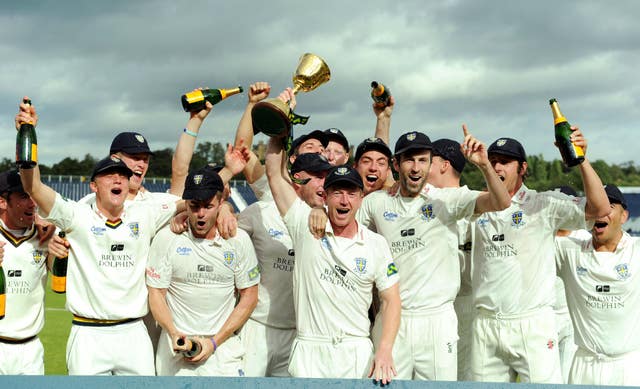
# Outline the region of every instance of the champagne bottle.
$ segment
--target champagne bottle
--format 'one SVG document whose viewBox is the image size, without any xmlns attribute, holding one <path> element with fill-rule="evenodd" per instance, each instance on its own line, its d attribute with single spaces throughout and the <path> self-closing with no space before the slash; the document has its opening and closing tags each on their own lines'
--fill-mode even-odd
<svg viewBox="0 0 640 389">
<path fill-rule="evenodd" d="M 0 264 L 0 320 L 4 318 L 5 317 L 6 303 L 6 287 L 5 274 L 2 266 Z"/>
<path fill-rule="evenodd" d="M 195 341 L 190 338 L 181 338 L 176 341 L 178 346 L 182 346 L 187 345 L 187 350 L 182 350 L 181 353 L 186 357 L 190 358 L 195 356 L 199 354 L 202 348 L 199 342 Z"/>
<path fill-rule="evenodd" d="M 243 92 L 243 88 L 240 86 L 229 89 L 205 89 L 199 90 L 197 89 L 182 95 L 181 100 L 183 109 L 187 112 L 196 112 L 206 108 L 206 101 L 208 101 L 213 105 L 214 105 L 230 96 Z"/>
<path fill-rule="evenodd" d="M 567 120 L 560 111 L 559 106 L 555 98 L 549 100 L 549 102 L 553 114 L 555 131 L 555 138 L 557 146 L 559 149 L 564 163 L 569 167 L 576 166 L 584 161 L 584 152 L 582 147 L 574 145 L 570 138 L 572 132 L 570 128 L 570 125 Z"/>
<path fill-rule="evenodd" d="M 32 168 L 37 165 L 37 141 L 35 128 L 32 122 L 21 123 L 17 133 L 16 144 L 16 163 L 19 168 L 28 169 Z M 31 101 L 28 99 L 24 99 L 23 104 L 31 105 Z"/>
<path fill-rule="evenodd" d="M 371 85 L 372 89 L 371 96 L 376 106 L 383 107 L 387 106 L 389 104 L 389 100 L 391 96 L 389 89 L 382 84 L 372 80 Z"/>
<path fill-rule="evenodd" d="M 66 293 L 66 280 L 68 261 L 68 256 L 59 258 L 59 257 L 54 258 L 52 266 L 52 290 L 57 293 Z M 64 239 L 66 235 L 64 231 L 60 231 L 58 235 L 59 237 Z"/>
</svg>

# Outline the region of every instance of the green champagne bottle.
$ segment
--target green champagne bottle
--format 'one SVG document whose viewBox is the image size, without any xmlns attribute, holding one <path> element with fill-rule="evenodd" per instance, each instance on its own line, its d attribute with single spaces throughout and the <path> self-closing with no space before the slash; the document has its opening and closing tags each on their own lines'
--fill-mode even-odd
<svg viewBox="0 0 640 389">
<path fill-rule="evenodd" d="M 560 111 L 559 106 L 555 98 L 549 100 L 554 120 L 555 136 L 556 144 L 560 151 L 564 163 L 569 167 L 576 166 L 584 161 L 584 150 L 579 146 L 574 145 L 570 138 L 572 132 L 570 128 L 570 125 L 567 120 Z"/>
<path fill-rule="evenodd" d="M 37 141 L 35 129 L 33 123 L 21 123 L 17 134 L 16 143 L 16 163 L 19 168 L 28 169 L 32 168 L 37 165 Z M 30 106 L 32 101 L 26 99 L 22 102 Z"/>
<path fill-rule="evenodd" d="M 52 290 L 57 293 L 61 294 L 66 293 L 66 280 L 68 261 L 68 256 L 59 258 L 55 256 L 52 266 Z M 60 231 L 58 236 L 64 239 L 66 235 L 64 231 Z"/>
<path fill-rule="evenodd" d="M 0 320 L 4 318 L 5 317 L 6 303 L 6 287 L 5 274 L 2 266 L 0 264 Z"/>
<path fill-rule="evenodd" d="M 381 107 L 385 107 L 389 104 L 389 100 L 391 96 L 390 90 L 380 83 L 376 81 L 372 81 L 371 84 L 372 91 L 371 92 L 371 96 L 376 106 Z"/>
<path fill-rule="evenodd" d="M 206 108 L 206 101 L 208 101 L 213 105 L 214 105 L 230 96 L 243 92 L 243 88 L 239 85 L 238 87 L 229 89 L 204 89 L 200 90 L 196 89 L 181 96 L 182 108 L 187 112 L 197 112 Z"/>
</svg>

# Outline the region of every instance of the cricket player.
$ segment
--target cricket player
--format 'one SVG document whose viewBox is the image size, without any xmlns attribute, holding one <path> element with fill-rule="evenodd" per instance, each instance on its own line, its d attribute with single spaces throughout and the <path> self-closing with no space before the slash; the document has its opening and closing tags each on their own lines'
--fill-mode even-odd
<svg viewBox="0 0 640 389">
<path fill-rule="evenodd" d="M 134 173 L 119 158 L 111 156 L 101 160 L 95 166 L 91 177 L 90 188 L 96 195 L 96 202 L 91 205 L 65 200 L 51 188 L 41 182 L 39 168 L 20 170 L 21 184 L 37 205 L 41 216 L 47 219 L 65 232 L 70 244 L 68 264 L 66 306 L 73 315 L 73 323 L 67 345 L 67 364 L 70 375 L 154 375 L 153 351 L 150 339 L 141 318 L 148 313 L 147 294 L 144 275 L 151 240 L 159 228 L 167 223 L 176 210 L 176 203 L 151 203 L 137 202 L 127 207 L 125 212 L 124 202 L 128 194 L 129 178 Z M 16 122 L 35 121 L 35 108 L 21 103 Z"/>
<path fill-rule="evenodd" d="M 296 330 L 293 291 L 293 271 L 295 264 L 295 253 L 290 235 L 273 200 L 261 200 L 248 207 L 239 214 L 238 225 L 248 233 L 255 247 L 261 271 L 261 278 L 257 305 L 251 317 L 242 328 L 241 337 L 247 351 L 245 359 L 245 372 L 247 376 L 289 376 L 288 370 L 291 347 L 296 335 Z M 291 167 L 291 173 L 295 179 L 293 187 L 299 198 L 312 208 L 324 207 L 324 179 L 331 166 L 325 157 L 317 153 L 307 153 L 298 156 Z"/>
<path fill-rule="evenodd" d="M 244 376 L 243 367 L 244 347 L 236 333 L 247 320 L 258 302 L 259 269 L 251 240 L 244 231 L 238 230 L 236 236 L 225 240 L 218 233 L 216 223 L 218 209 L 222 202 L 223 182 L 213 168 L 208 166 L 191 172 L 186 180 L 183 198 L 187 203 L 189 230 L 173 237 L 169 243 L 154 241 L 147 270 L 147 282 L 151 309 L 155 318 L 163 329 L 156 358 L 157 375 Z M 187 336 L 200 344 L 201 352 L 187 359 L 175 351 L 185 350 L 177 342 Z M 236 288 L 240 296 L 237 305 L 235 295 Z"/>
<path fill-rule="evenodd" d="M 0 248 L 0 259 L 6 282 L 6 306 L 5 317 L 0 320 L 0 375 L 44 375 L 44 348 L 38 336 L 44 325 L 44 299 L 47 276 L 46 245 L 40 245 L 34 223 L 36 214 L 36 205 L 23 188 L 17 171 L 11 170 L 0 173 Z"/>
<path fill-rule="evenodd" d="M 336 128 L 330 128 L 323 131 L 326 136 L 328 141 L 323 154 L 327 159 L 331 165 L 335 166 L 347 164 L 349 160 L 349 153 L 350 147 L 347 139 L 340 129 Z"/>
<path fill-rule="evenodd" d="M 558 273 L 564 282 L 569 310 L 574 326 L 574 336 L 578 349 L 575 354 L 569 377 L 569 384 L 640 386 L 640 373 L 637 368 L 640 361 L 640 341 L 637 336 L 640 326 L 640 269 L 638 265 L 640 258 L 640 241 L 624 232 L 622 228 L 628 217 L 627 203 L 625 197 L 615 185 L 609 184 L 604 188 L 610 203 L 611 214 L 596 219 L 592 232 L 592 238 L 565 238 L 556 240 Z"/>
<path fill-rule="evenodd" d="M 365 196 L 371 193 L 384 188 L 389 182 L 389 177 L 391 177 L 390 182 L 393 182 L 390 163 L 392 155 L 391 151 L 385 142 L 381 138 L 373 137 L 369 137 L 359 144 L 356 150 L 354 162 L 354 167 L 359 173 L 363 180 Z"/>
<path fill-rule="evenodd" d="M 457 321 L 453 302 L 460 286 L 460 262 L 458 254 L 459 241 L 457 222 L 474 214 L 506 207 L 509 201 L 508 195 L 489 163 L 485 146 L 471 135 L 463 125 L 464 138 L 462 145 L 465 157 L 480 168 L 490 191 L 482 193 L 459 188 L 437 188 L 426 183 L 432 159 L 432 145 L 428 136 L 420 132 L 411 132 L 401 135 L 395 145 L 393 165 L 399 175 L 399 190 L 394 196 L 384 191 L 374 192 L 365 197 L 358 215 L 359 222 L 384 236 L 391 248 L 400 276 L 400 292 L 402 304 L 402 319 L 394 350 L 394 358 L 400 379 L 437 380 L 455 381 L 457 377 Z M 372 332 L 375 341 L 379 335 L 377 319 Z"/>
<path fill-rule="evenodd" d="M 362 378 L 368 375 L 387 384 L 396 375 L 391 352 L 399 323 L 399 300 L 397 270 L 388 247 L 383 238 L 362 227 L 354 218 L 363 198 L 363 185 L 359 174 L 349 166 L 334 167 L 329 172 L 323 185 L 329 220 L 325 238 L 315 239 L 308 230 L 308 219 L 311 208 L 301 200 L 282 175 L 283 150 L 280 139 L 271 138 L 267 148 L 266 169 L 274 199 L 289 231 L 295 252 L 305 254 L 297 254 L 293 275 L 294 305 L 296 309 L 297 336 L 292 348 L 289 371 L 293 377 Z M 377 287 L 381 301 L 382 334 L 375 355 L 369 335 L 370 324 L 367 313 L 372 300 L 373 285 Z"/>
<path fill-rule="evenodd" d="M 552 307 L 555 299 L 554 239 L 557 229 L 577 230 L 585 227 L 585 220 L 603 217 L 609 213 L 609 204 L 600 179 L 586 158 L 579 167 L 586 197 L 579 199 L 570 197 L 557 192 L 535 192 L 524 185 L 527 169 L 526 154 L 521 144 L 512 138 L 500 138 L 491 144 L 488 150 L 493 167 L 511 196 L 511 205 L 503 211 L 486 213 L 476 217 L 472 224 L 473 261 L 472 281 L 474 304 L 478 312 L 473 325 L 471 362 L 473 379 L 479 381 L 503 382 L 514 381 L 517 374 L 522 382 L 545 383 L 562 383 L 557 343 L 557 328 Z M 586 140 L 578 128 L 573 127 L 572 141 L 586 151 Z"/>
</svg>

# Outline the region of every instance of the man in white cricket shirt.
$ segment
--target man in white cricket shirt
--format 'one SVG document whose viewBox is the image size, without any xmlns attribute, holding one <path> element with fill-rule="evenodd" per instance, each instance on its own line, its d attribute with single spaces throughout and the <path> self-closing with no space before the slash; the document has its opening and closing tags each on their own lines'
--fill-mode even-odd
<svg viewBox="0 0 640 389">
<path fill-rule="evenodd" d="M 395 145 L 394 167 L 399 173 L 400 190 L 394 196 L 384 191 L 373 192 L 365 197 L 358 215 L 359 222 L 384 236 L 391 247 L 400 275 L 400 292 L 402 303 L 402 319 L 394 350 L 394 358 L 400 379 L 443 380 L 455 381 L 457 377 L 457 321 L 453 303 L 460 285 L 460 263 L 458 255 L 459 243 L 457 221 L 487 210 L 502 209 L 508 205 L 508 195 L 489 163 L 485 146 L 467 132 L 464 125 L 465 139 L 462 143 L 466 157 L 480 168 L 485 178 L 489 192 L 482 193 L 458 188 L 436 188 L 426 182 L 430 170 L 432 145 L 428 136 L 420 132 L 411 132 L 401 135 Z M 378 319 L 372 332 L 374 340 L 378 338 Z"/>
<path fill-rule="evenodd" d="M 260 276 L 256 256 L 250 239 L 244 231 L 238 229 L 236 236 L 225 240 L 219 234 L 216 223 L 218 210 L 222 202 L 224 183 L 212 167 L 207 166 L 190 173 L 186 180 L 183 199 L 187 201 L 187 207 L 189 230 L 171 238 L 169 243 L 156 241 L 152 244 L 147 273 L 147 284 L 149 288 L 149 301 L 153 315 L 163 329 L 159 343 L 156 358 L 156 368 L 159 375 L 244 376 L 243 367 L 244 348 L 236 333 L 249 317 L 256 306 Z M 180 354 L 189 345 L 178 345 L 178 340 L 188 337 L 202 347 L 200 353 L 188 358 Z M 236 288 L 239 296 L 237 305 L 235 295 Z"/>
<path fill-rule="evenodd" d="M 248 233 L 255 247 L 261 273 L 258 303 L 251 317 L 243 327 L 240 335 L 246 350 L 245 365 L 245 375 L 250 376 L 289 376 L 288 370 L 291 347 L 296 335 L 293 289 L 293 271 L 295 264 L 295 254 L 290 235 L 273 200 L 261 200 L 249 206 L 239 214 L 238 223 L 240 228 Z M 312 208 L 324 207 L 324 179 L 331 166 L 325 157 L 314 152 L 298 155 L 291 168 L 291 173 L 296 180 L 293 185 L 297 195 Z"/>
<path fill-rule="evenodd" d="M 294 377 L 345 378 L 364 378 L 368 374 L 385 383 L 389 383 L 395 374 L 391 352 L 399 323 L 399 300 L 397 271 L 386 243 L 382 237 L 364 228 L 354 219 L 363 197 L 363 185 L 360 176 L 351 166 L 332 167 L 325 180 L 324 187 L 329 218 L 325 237 L 316 240 L 309 231 L 308 220 L 311 208 L 301 200 L 282 175 L 283 151 L 280 139 L 271 138 L 267 150 L 266 164 L 267 174 L 274 199 L 289 231 L 297 255 L 293 283 L 298 334 L 292 348 L 289 371 Z M 372 291 L 374 284 L 379 291 L 383 332 L 375 356 L 370 338 L 368 312 L 372 299 Z"/>
<path fill-rule="evenodd" d="M 569 384 L 640 386 L 640 339 L 637 335 L 640 329 L 640 240 L 623 231 L 622 226 L 628 218 L 627 203 L 625 197 L 615 185 L 608 184 L 604 187 L 610 203 L 611 214 L 596 219 L 592 232 L 592 238 L 566 238 L 556 240 L 558 273 L 564 282 L 569 310 L 574 326 L 574 336 L 578 349 L 575 354 L 569 377 Z"/>
<path fill-rule="evenodd" d="M 159 228 L 167 223 L 176 210 L 176 203 L 152 203 L 137 202 L 124 209 L 124 202 L 128 193 L 128 182 L 132 172 L 118 157 L 108 157 L 96 163 L 91 178 L 90 187 L 96 194 L 96 202 L 90 205 L 65 200 L 51 188 L 41 183 L 38 165 L 32 169 L 20 169 L 22 185 L 38 206 L 40 215 L 46 218 L 67 233 L 66 237 L 71 245 L 68 262 L 67 287 L 67 309 L 74 315 L 73 322 L 67 345 L 67 364 L 70 375 L 155 375 L 152 346 L 146 328 L 141 319 L 148 312 L 147 293 L 144 280 L 146 263 L 151 240 Z M 35 108 L 20 103 L 20 111 L 16 117 L 16 122 L 33 120 Z"/>
<path fill-rule="evenodd" d="M 600 180 L 587 159 L 578 167 L 582 176 L 586 198 L 578 199 L 555 192 L 536 192 L 523 185 L 527 169 L 526 154 L 521 144 L 512 138 L 500 138 L 490 145 L 488 152 L 493 167 L 511 196 L 511 204 L 506 210 L 479 215 L 472 223 L 472 281 L 474 301 L 477 313 L 473 326 L 471 363 L 473 379 L 479 381 L 503 382 L 514 381 L 517 374 L 522 382 L 545 383 L 562 383 L 557 343 L 557 328 L 552 307 L 555 299 L 554 240 L 557 229 L 577 230 L 585 227 L 585 220 L 605 216 L 609 211 L 608 201 Z M 579 130 L 573 126 L 572 141 L 586 150 L 586 141 Z"/>
<path fill-rule="evenodd" d="M 44 301 L 47 276 L 46 247 L 40 245 L 35 226 L 36 207 L 34 202 L 24 191 L 17 171 L 11 170 L 0 173 L 0 241 L 4 246 L 4 252 L 0 257 L 6 283 L 6 308 L 4 318 L 0 320 L 0 375 L 44 375 L 44 348 L 38 336 L 44 325 Z"/>
</svg>

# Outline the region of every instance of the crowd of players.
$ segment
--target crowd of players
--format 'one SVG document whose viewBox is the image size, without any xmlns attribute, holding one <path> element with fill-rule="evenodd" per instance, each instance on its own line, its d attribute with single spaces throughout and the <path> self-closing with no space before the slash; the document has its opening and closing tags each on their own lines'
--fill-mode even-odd
<svg viewBox="0 0 640 389">
<path fill-rule="evenodd" d="M 372 106 L 376 119 L 374 136 L 359 143 L 351 166 L 348 141 L 340 129 L 316 130 L 294 139 L 289 148 L 283 138 L 270 137 L 264 165 L 247 147 L 253 143 L 252 107 L 270 94 L 270 84 L 258 81 L 249 88 L 247 106 L 240 120 L 234 143 L 227 148 L 224 167 L 209 165 L 187 172 L 201 126 L 213 107 L 191 113 L 175 149 L 169 193 L 150 193 L 142 186 L 152 153 L 144 136 L 131 132 L 120 133 L 113 139 L 108 156 L 96 164 L 89 184 L 92 194 L 74 203 L 41 182 L 38 167 L 0 174 L 0 255 L 7 277 L 6 317 L 0 321 L 0 374 L 44 374 L 44 349 L 37 336 L 44 323 L 44 289 L 52 258 L 68 256 L 66 307 L 74 316 L 65 356 L 70 375 L 138 375 L 279 376 L 334 378 L 373 378 L 385 383 L 395 379 L 514 382 L 640 385 L 638 330 L 640 309 L 640 292 L 634 259 L 640 243 L 621 229 L 628 216 L 626 201 L 615 185 L 604 186 L 587 159 L 577 167 L 582 175 L 584 198 L 561 191 L 538 192 L 526 187 L 527 163 L 524 147 L 515 139 L 499 138 L 487 147 L 464 127 L 460 136 L 433 141 L 417 130 L 400 135 L 391 152 L 389 132 L 395 100 Z M 259 199 L 236 216 L 227 202 L 229 179 L 242 172 Z M 476 191 L 460 185 L 460 175 L 468 161 L 482 172 L 487 190 Z M 21 103 L 15 122 L 37 122 L 36 108 Z M 572 141 L 586 150 L 587 142 L 579 128 L 573 128 Z M 277 97 L 295 106 L 295 97 L 289 88 Z M 60 239 L 53 229 L 67 233 Z"/>
</svg>

